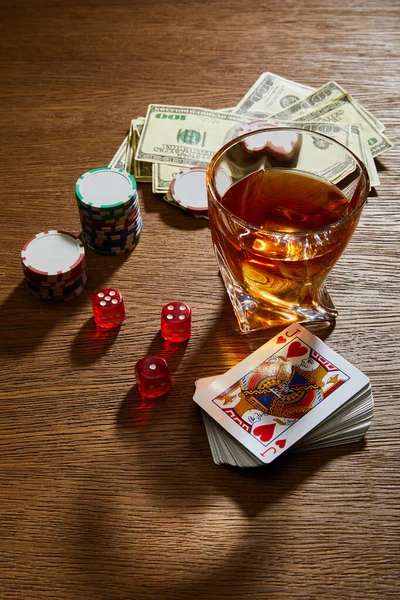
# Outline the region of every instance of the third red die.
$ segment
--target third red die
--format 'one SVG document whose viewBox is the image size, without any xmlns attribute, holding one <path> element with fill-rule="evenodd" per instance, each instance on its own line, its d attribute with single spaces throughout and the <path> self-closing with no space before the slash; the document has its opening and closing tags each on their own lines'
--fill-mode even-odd
<svg viewBox="0 0 400 600">
<path fill-rule="evenodd" d="M 163 307 L 161 314 L 161 333 L 163 338 L 168 341 L 177 342 L 182 342 L 188 340 L 191 335 L 191 331 L 192 309 L 186 304 L 182 302 L 170 302 Z"/>
<path fill-rule="evenodd" d="M 97 326 L 104 328 L 109 328 L 118 327 L 125 319 L 125 311 L 123 298 L 121 293 L 116 288 L 105 288 L 92 295 L 92 303 L 95 322 Z"/>
<path fill-rule="evenodd" d="M 155 355 L 153 356 L 148 356 L 141 359 L 135 364 L 135 375 L 139 391 L 142 397 L 147 398 L 155 398 L 163 395 L 171 389 L 172 385 L 172 381 L 170 372 L 167 363 L 164 358 Z"/>
</svg>

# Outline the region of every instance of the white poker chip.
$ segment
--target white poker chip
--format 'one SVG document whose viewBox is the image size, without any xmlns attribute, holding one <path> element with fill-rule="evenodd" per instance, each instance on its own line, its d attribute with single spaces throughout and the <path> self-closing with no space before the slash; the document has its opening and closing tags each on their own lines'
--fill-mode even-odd
<svg viewBox="0 0 400 600">
<path fill-rule="evenodd" d="M 74 274 L 83 270 L 85 258 L 85 249 L 80 239 L 70 233 L 56 230 L 50 230 L 39 233 L 26 242 L 21 251 L 21 260 L 23 265 L 31 275 L 38 276 L 46 281 L 52 277 L 69 276 Z"/>
<path fill-rule="evenodd" d="M 90 209 L 102 209 L 106 210 L 127 204 L 136 194 L 137 188 L 135 179 L 126 171 L 122 169 L 104 167 L 89 170 L 81 176 L 76 183 L 75 189 L 78 202 Z"/>
<path fill-rule="evenodd" d="M 170 186 L 170 192 L 173 199 L 184 208 L 194 211 L 206 211 L 208 208 L 208 204 L 206 182 L 206 177 L 207 167 L 190 167 L 178 173 L 173 179 Z"/>
</svg>

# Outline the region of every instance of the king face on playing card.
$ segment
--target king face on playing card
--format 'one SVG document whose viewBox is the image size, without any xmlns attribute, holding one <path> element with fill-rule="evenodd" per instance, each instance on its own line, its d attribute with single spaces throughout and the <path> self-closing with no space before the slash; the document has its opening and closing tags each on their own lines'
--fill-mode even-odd
<svg viewBox="0 0 400 600">
<path fill-rule="evenodd" d="M 200 406 L 263 463 L 269 463 L 302 438 L 344 404 L 368 386 L 368 378 L 314 335 L 299 324 L 294 324 L 203 389 L 196 391 L 194 399 Z"/>
</svg>

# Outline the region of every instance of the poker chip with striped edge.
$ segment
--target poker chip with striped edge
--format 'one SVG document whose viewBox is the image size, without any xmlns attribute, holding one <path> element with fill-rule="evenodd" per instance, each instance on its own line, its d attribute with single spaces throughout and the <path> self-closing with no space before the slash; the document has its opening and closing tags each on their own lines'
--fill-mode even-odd
<svg viewBox="0 0 400 600">
<path fill-rule="evenodd" d="M 37 234 L 25 243 L 21 251 L 21 261 L 27 287 L 34 296 L 47 300 L 68 300 L 80 294 L 83 290 L 87 280 L 87 274 L 85 258 L 85 249 L 80 239 L 72 233 L 59 230 L 48 230 Z"/>
<path fill-rule="evenodd" d="M 170 187 L 170 195 L 175 202 L 181 207 L 190 211 L 197 212 L 204 212 L 208 210 L 208 204 L 206 182 L 206 177 L 207 167 L 196 166 L 187 168 L 179 172 L 172 180 Z"/>
<path fill-rule="evenodd" d="M 81 237 L 85 245 L 101 255 L 115 255 L 131 252 L 139 242 L 142 228 L 142 223 L 135 179 L 126 170 L 107 167 L 100 167 L 89 171 L 78 179 L 75 189 L 82 229 Z"/>
</svg>

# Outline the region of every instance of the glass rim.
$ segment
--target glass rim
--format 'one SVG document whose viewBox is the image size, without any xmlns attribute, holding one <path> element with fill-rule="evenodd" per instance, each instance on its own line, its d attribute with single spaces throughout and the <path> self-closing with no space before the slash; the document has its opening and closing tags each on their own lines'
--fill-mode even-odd
<svg viewBox="0 0 400 600">
<path fill-rule="evenodd" d="M 362 209 L 365 204 L 371 190 L 369 174 L 363 161 L 351 150 L 341 143 L 327 135 L 300 128 L 279 126 L 281 127 L 267 127 L 243 134 L 232 139 L 219 149 L 212 158 L 207 168 L 206 183 L 207 190 L 221 209 L 232 217 L 234 221 L 252 231 L 263 232 L 270 235 L 289 236 L 294 236 L 298 237 L 315 234 L 325 231 L 343 224 L 358 214 Z M 302 133 L 306 132 L 312 134 L 325 138 L 343 148 L 346 152 L 352 156 L 354 160 L 360 168 L 365 178 L 366 190 L 363 198 L 351 212 L 351 213 L 332 223 L 319 228 L 293 232 L 274 230 L 271 229 L 265 230 L 240 218 L 223 206 L 215 189 L 213 173 L 216 165 L 221 157 L 232 147 L 241 142 L 245 138 L 262 133 L 282 130 L 287 130 Z M 306 175 L 308 171 L 298 171 Z M 321 177 L 322 180 L 334 185 L 330 182 Z M 289 166 L 286 170 L 290 170 Z"/>
</svg>

